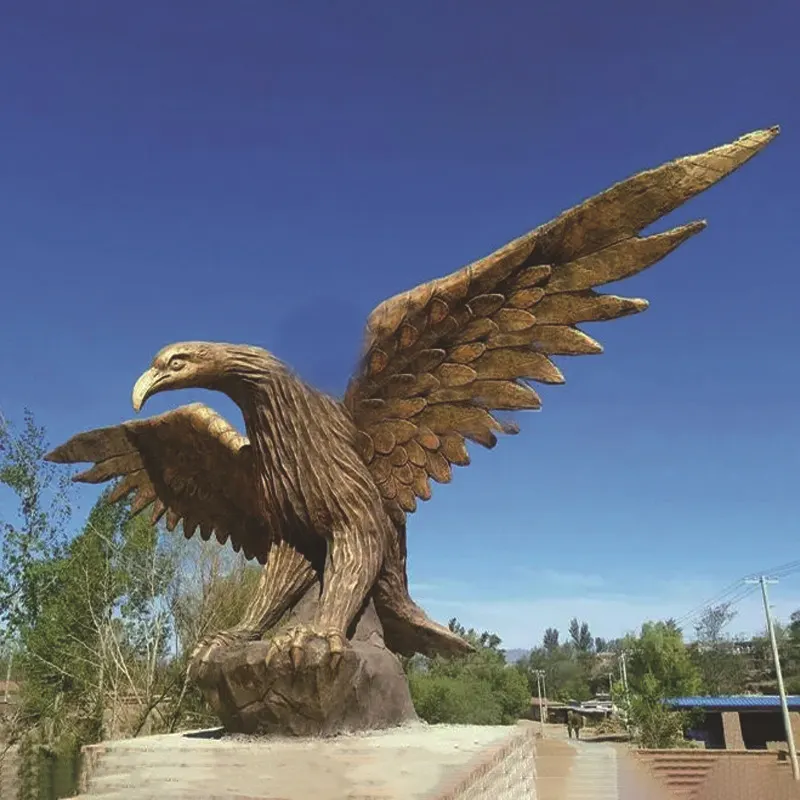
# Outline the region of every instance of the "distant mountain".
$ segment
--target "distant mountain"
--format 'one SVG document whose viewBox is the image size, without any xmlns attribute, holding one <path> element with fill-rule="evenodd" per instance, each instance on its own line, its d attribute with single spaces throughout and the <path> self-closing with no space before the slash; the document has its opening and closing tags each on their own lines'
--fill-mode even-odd
<svg viewBox="0 0 800 800">
<path fill-rule="evenodd" d="M 518 648 L 514 649 L 505 650 L 505 655 L 507 663 L 512 664 L 528 657 L 531 651 L 528 649 L 521 649 Z"/>
</svg>

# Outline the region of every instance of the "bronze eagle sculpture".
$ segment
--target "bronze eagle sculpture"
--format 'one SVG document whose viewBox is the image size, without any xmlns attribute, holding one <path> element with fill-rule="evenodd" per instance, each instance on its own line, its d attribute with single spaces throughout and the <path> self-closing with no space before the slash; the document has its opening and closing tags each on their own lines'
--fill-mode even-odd
<svg viewBox="0 0 800 800">
<path fill-rule="evenodd" d="M 577 327 L 579 323 L 609 320 L 646 310 L 647 301 L 597 293 L 596 288 L 635 274 L 658 261 L 706 226 L 698 221 L 651 235 L 638 235 L 646 227 L 728 175 L 765 147 L 779 132 L 774 128 L 749 134 L 732 143 L 637 174 L 599 194 L 469 266 L 383 302 L 369 315 L 362 358 L 341 402 L 313 389 L 270 353 L 257 347 L 201 342 L 176 343 L 161 350 L 134 386 L 132 401 L 136 412 L 156 392 L 193 387 L 223 392 L 242 410 L 246 438 L 207 406 L 194 403 L 154 417 L 79 434 L 46 456 L 51 462 L 95 464 L 73 479 L 93 484 L 118 479 L 111 502 L 133 494 L 132 514 L 154 504 L 153 523 L 165 515 L 169 531 L 181 523 L 184 536 L 212 537 L 264 565 L 257 593 L 241 625 L 204 643 L 207 649 L 237 638 L 261 639 L 317 580 L 322 589 L 313 622 L 274 637 L 267 660 L 283 649 L 297 668 L 310 637 L 324 641 L 333 667 L 348 646 L 347 630 L 369 597 L 382 623 L 387 648 L 397 653 L 459 653 L 471 648 L 459 635 L 431 620 L 410 598 L 406 572 L 406 516 L 431 495 L 431 481 L 449 483 L 453 465 L 469 465 L 467 440 L 492 449 L 499 433 L 516 434 L 516 425 L 499 420 L 494 412 L 540 408 L 540 398 L 528 382 L 559 384 L 564 380 L 552 357 L 601 353 L 601 346 Z"/>
</svg>

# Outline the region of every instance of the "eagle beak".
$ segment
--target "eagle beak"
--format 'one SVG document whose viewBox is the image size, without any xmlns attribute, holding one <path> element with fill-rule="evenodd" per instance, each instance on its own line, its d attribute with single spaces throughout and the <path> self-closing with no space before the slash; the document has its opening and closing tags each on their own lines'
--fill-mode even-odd
<svg viewBox="0 0 800 800">
<path fill-rule="evenodd" d="M 152 368 L 141 375 L 139 379 L 135 383 L 132 394 L 132 403 L 134 411 L 138 413 L 148 398 L 157 391 L 157 386 L 163 377 L 159 370 Z"/>
</svg>

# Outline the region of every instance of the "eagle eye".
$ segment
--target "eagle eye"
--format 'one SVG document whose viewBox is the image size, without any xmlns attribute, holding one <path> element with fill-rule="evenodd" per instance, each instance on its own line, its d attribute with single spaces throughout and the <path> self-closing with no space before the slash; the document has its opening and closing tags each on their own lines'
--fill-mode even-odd
<svg viewBox="0 0 800 800">
<path fill-rule="evenodd" d="M 168 369 L 173 372 L 181 371 L 186 365 L 186 361 L 184 357 L 180 356 L 173 356 L 168 363 Z"/>
</svg>

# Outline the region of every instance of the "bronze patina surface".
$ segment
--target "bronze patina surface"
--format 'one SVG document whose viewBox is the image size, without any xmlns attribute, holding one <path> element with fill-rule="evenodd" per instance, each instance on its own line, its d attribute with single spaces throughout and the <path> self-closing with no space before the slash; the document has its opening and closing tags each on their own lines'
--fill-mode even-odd
<svg viewBox="0 0 800 800">
<path fill-rule="evenodd" d="M 493 412 L 540 408 L 540 398 L 528 382 L 555 384 L 564 380 L 552 356 L 600 354 L 602 346 L 577 328 L 579 323 L 609 320 L 644 311 L 647 301 L 598 293 L 596 288 L 637 273 L 660 260 L 706 225 L 698 221 L 650 236 L 639 232 L 741 166 L 776 137 L 778 128 L 755 132 L 702 154 L 681 158 L 623 181 L 467 267 L 383 302 L 368 318 L 362 362 L 341 401 L 314 390 L 266 350 L 249 346 L 188 341 L 163 348 L 133 388 L 135 411 L 154 393 L 190 387 L 216 390 L 229 396 L 242 411 L 248 437 L 243 437 L 209 407 L 194 403 L 157 416 L 80 434 L 48 455 L 53 462 L 95 464 L 74 479 L 91 483 L 118 480 L 112 501 L 133 494 L 134 514 L 152 505 L 154 521 L 165 515 L 169 530 L 181 524 L 185 536 L 214 537 L 264 565 L 261 582 L 242 623 L 203 642 L 195 652 L 191 672 L 227 727 L 243 731 L 270 730 L 306 734 L 386 726 L 414 717 L 407 686 L 395 654 L 458 654 L 471 649 L 458 635 L 428 618 L 409 596 L 406 572 L 406 517 L 431 496 L 431 481 L 449 483 L 453 465 L 468 465 L 467 441 L 494 448 L 498 433 L 515 434 L 517 427 L 497 419 Z"/>
</svg>

